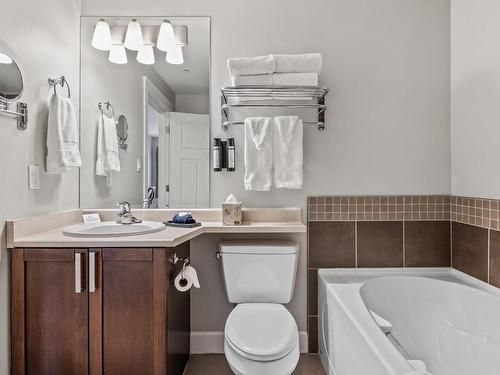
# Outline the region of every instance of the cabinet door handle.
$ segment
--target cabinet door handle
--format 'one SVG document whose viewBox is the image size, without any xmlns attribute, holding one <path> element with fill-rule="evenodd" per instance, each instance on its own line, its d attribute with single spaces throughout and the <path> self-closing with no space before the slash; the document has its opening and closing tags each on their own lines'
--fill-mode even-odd
<svg viewBox="0 0 500 375">
<path fill-rule="evenodd" d="M 96 253 L 94 252 L 89 252 L 89 292 L 92 293 L 96 292 L 96 263 L 95 265 Z"/>
<path fill-rule="evenodd" d="M 76 252 L 75 255 L 75 293 L 82 293 L 83 290 L 82 285 L 82 253 Z"/>
</svg>

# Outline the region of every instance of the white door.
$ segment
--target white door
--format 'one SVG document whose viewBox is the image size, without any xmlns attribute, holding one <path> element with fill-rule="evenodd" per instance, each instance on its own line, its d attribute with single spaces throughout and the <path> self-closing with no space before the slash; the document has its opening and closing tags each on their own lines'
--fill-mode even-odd
<svg viewBox="0 0 500 375">
<path fill-rule="evenodd" d="M 170 182 L 169 193 L 170 207 L 177 208 L 192 208 L 209 207 L 209 116 L 205 115 L 170 112 L 170 166 L 169 170 L 170 174 Z"/>
</svg>

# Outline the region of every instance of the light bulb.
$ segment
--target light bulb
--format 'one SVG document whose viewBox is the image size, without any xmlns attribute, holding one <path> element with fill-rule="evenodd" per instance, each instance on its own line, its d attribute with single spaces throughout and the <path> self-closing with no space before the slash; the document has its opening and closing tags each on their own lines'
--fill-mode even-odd
<svg viewBox="0 0 500 375">
<path fill-rule="evenodd" d="M 139 23 L 136 19 L 133 19 L 128 25 L 125 37 L 124 45 L 127 49 L 131 50 L 138 51 L 143 44 L 143 40 L 142 31 L 141 27 Z"/>
<path fill-rule="evenodd" d="M 171 64 L 178 65 L 180 65 L 184 63 L 183 51 L 181 46 L 176 44 L 171 47 L 167 53 L 166 57 L 166 61 Z"/>
<path fill-rule="evenodd" d="M 13 62 L 13 61 L 11 57 L 3 53 L 0 53 L 0 64 L 12 64 Z"/>
<path fill-rule="evenodd" d="M 137 54 L 137 61 L 143 64 L 151 65 L 155 63 L 154 51 L 153 50 L 153 45 L 145 45 L 141 46 Z"/>
<path fill-rule="evenodd" d="M 95 25 L 94 32 L 92 38 L 91 45 L 95 48 L 99 50 L 108 51 L 111 49 L 112 42 L 110 28 L 108 24 L 104 19 L 100 19 Z"/>
<path fill-rule="evenodd" d="M 170 22 L 165 20 L 161 23 L 159 31 L 156 45 L 159 50 L 166 52 L 170 49 L 169 48 L 175 44 L 175 40 L 174 31 L 172 26 Z"/>
<path fill-rule="evenodd" d="M 112 45 L 110 51 L 108 60 L 113 63 L 118 64 L 126 64 L 127 62 L 127 56 L 125 48 L 123 45 Z"/>
</svg>

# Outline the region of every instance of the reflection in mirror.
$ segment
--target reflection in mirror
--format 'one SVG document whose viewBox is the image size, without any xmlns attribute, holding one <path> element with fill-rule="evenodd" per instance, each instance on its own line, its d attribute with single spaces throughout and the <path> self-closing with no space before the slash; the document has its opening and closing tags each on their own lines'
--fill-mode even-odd
<svg viewBox="0 0 500 375">
<path fill-rule="evenodd" d="M 134 207 L 163 208 L 192 208 L 209 206 L 209 86 L 210 22 L 208 17 L 81 17 L 81 140 L 82 162 L 80 181 L 81 208 L 114 208 L 118 202 L 129 201 Z M 118 118 L 108 118 L 113 115 L 96 110 L 98 102 L 111 102 Z M 104 173 L 96 176 L 96 162 L 98 149 L 104 162 Z M 119 160 L 119 165 L 105 166 L 108 160 Z M 109 123 L 113 124 L 113 131 L 106 131 Z"/>
<path fill-rule="evenodd" d="M 22 94 L 23 88 L 23 80 L 22 75 L 20 69 L 16 63 L 9 55 L 0 52 L 0 100 L 6 102 L 11 102 L 19 99 Z"/>
<path fill-rule="evenodd" d="M 126 142 L 128 137 L 128 123 L 127 119 L 124 115 L 120 115 L 117 120 L 116 123 L 116 128 L 118 139 L 118 145 L 120 149 L 127 150 L 127 146 Z"/>
</svg>

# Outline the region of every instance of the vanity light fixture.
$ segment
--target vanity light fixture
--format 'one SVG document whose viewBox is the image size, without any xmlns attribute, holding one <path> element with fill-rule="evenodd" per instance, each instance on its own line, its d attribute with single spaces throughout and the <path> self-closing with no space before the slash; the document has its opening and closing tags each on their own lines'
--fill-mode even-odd
<svg viewBox="0 0 500 375">
<path fill-rule="evenodd" d="M 0 64 L 12 64 L 13 62 L 12 58 L 6 54 L 0 53 Z"/>
<path fill-rule="evenodd" d="M 112 43 L 110 28 L 108 23 L 104 19 L 100 19 L 95 25 L 94 32 L 92 38 L 91 45 L 95 48 L 99 50 L 105 51 L 109 51 L 111 49 Z"/>
<path fill-rule="evenodd" d="M 154 54 L 153 45 L 149 44 L 140 47 L 138 52 L 137 55 L 137 61 L 142 64 L 151 65 L 155 63 L 155 59 Z"/>
<path fill-rule="evenodd" d="M 184 59 L 183 55 L 182 46 L 178 44 L 174 44 L 169 50 L 166 55 L 166 61 L 171 64 L 176 65 L 180 65 L 184 63 Z"/>
<path fill-rule="evenodd" d="M 127 62 L 127 54 L 124 46 L 122 45 L 112 45 L 109 54 L 109 56 L 108 60 L 113 63 L 118 64 L 126 64 Z"/>
<path fill-rule="evenodd" d="M 156 47 L 161 51 L 167 52 L 176 42 L 175 41 L 174 30 L 172 24 L 167 20 L 165 20 L 161 23 L 158 35 Z"/>
<path fill-rule="evenodd" d="M 133 19 L 129 22 L 126 33 L 124 45 L 127 49 L 131 50 L 138 51 L 143 44 L 143 40 L 142 31 L 140 24 L 137 19 Z"/>
</svg>

